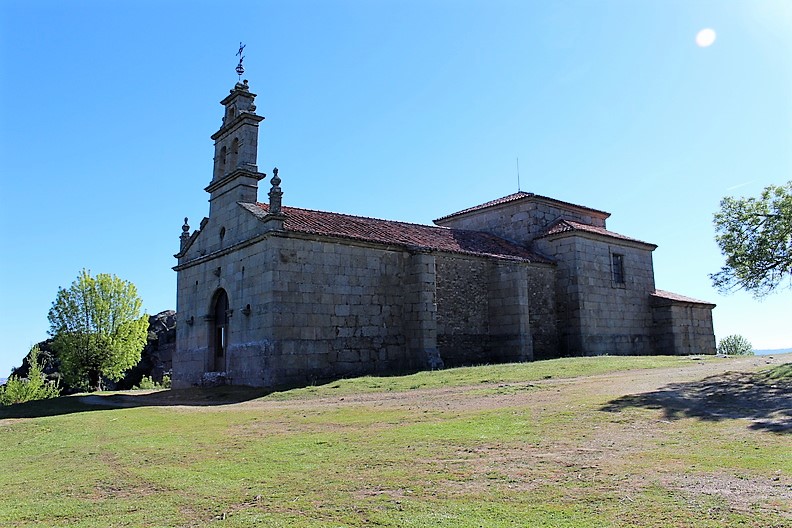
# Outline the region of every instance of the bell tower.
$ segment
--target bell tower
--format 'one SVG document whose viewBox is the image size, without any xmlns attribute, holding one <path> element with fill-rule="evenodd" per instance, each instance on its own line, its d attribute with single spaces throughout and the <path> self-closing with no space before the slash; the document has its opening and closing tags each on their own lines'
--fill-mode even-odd
<svg viewBox="0 0 792 528">
<path fill-rule="evenodd" d="M 260 122 L 265 118 L 255 113 L 256 108 L 254 101 L 256 94 L 250 92 L 247 79 L 236 84 L 228 96 L 220 102 L 224 107 L 224 115 L 221 128 L 210 137 L 215 141 L 215 150 L 213 176 L 211 182 L 205 189 L 210 195 L 210 219 L 218 209 L 223 209 L 237 202 L 255 203 L 257 199 L 258 181 L 264 178 L 265 174 L 258 172 L 257 159 L 258 128 Z"/>
</svg>

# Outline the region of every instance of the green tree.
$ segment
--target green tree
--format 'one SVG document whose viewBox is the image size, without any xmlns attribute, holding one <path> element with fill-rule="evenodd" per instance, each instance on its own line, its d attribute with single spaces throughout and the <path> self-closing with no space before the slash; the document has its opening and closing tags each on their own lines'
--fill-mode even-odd
<svg viewBox="0 0 792 528">
<path fill-rule="evenodd" d="M 754 355 L 752 344 L 747 339 L 741 335 L 731 335 L 724 338 L 718 343 L 717 350 L 718 354 L 731 355 Z"/>
<path fill-rule="evenodd" d="M 147 338 L 148 318 L 145 314 L 141 315 L 142 300 L 138 297 L 135 285 L 110 274 L 98 274 L 94 279 L 87 270 L 82 270 L 77 278 L 68 289 L 60 288 L 48 316 L 50 324 L 50 333 L 53 337 L 53 348 L 58 352 L 64 376 L 70 384 L 91 390 L 100 390 L 103 377 L 115 380 L 121 379 L 124 372 L 138 363 Z"/>
<path fill-rule="evenodd" d="M 41 367 L 38 362 L 39 348 L 35 346 L 31 348 L 28 357 L 28 362 L 30 366 L 27 378 L 23 378 L 13 375 L 7 380 L 6 384 L 0 387 L 0 404 L 5 405 L 10 405 L 35 400 L 53 398 L 59 396 L 60 392 L 59 388 L 56 383 L 46 381 Z"/>
<path fill-rule="evenodd" d="M 717 242 L 727 262 L 718 273 L 710 275 L 714 285 L 723 292 L 730 292 L 740 288 L 749 291 L 758 299 L 775 290 L 786 278 L 792 286 L 792 180 L 785 185 L 780 186 L 772 185 L 765 188 L 759 198 L 740 198 L 726 197 L 721 202 L 719 212 L 714 215 Z"/>
</svg>

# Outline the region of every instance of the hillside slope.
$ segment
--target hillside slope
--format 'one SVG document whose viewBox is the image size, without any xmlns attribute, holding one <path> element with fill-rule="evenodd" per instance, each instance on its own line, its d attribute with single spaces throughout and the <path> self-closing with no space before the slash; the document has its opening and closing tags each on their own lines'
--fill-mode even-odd
<svg viewBox="0 0 792 528">
<path fill-rule="evenodd" d="M 788 367 L 774 371 L 786 377 L 772 377 L 761 369 L 792 363 L 789 355 L 771 358 L 578 358 L 526 364 L 456 369 L 389 378 L 363 378 L 269 395 L 243 388 L 72 396 L 45 407 L 41 402 L 0 413 L 0 482 L 7 497 L 0 506 L 0 526 L 201 526 L 216 522 L 223 526 L 405 526 L 430 527 L 529 526 L 713 526 L 788 526 L 792 519 L 792 463 L 788 455 L 792 385 Z"/>
</svg>

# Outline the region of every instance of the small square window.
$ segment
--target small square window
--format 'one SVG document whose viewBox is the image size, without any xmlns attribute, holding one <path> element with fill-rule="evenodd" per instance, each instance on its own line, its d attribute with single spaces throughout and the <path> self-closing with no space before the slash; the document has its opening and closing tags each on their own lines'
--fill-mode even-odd
<svg viewBox="0 0 792 528">
<path fill-rule="evenodd" d="M 625 255 L 613 253 L 612 256 L 612 272 L 613 282 L 618 285 L 625 284 L 624 256 Z"/>
</svg>

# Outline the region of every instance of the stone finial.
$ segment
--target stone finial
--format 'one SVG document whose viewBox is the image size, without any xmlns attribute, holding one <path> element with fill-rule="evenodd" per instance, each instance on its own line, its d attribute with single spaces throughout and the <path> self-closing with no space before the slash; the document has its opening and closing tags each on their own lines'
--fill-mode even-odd
<svg viewBox="0 0 792 528">
<path fill-rule="evenodd" d="M 189 240 L 190 236 L 189 231 L 190 231 L 190 227 L 188 223 L 188 219 L 186 216 L 184 219 L 184 223 L 182 227 L 182 232 L 180 236 L 180 248 L 183 250 L 186 246 L 186 245 Z"/>
<path fill-rule="evenodd" d="M 278 168 L 273 168 L 273 176 L 271 180 L 272 186 L 269 195 L 270 200 L 269 205 L 269 214 L 279 214 L 281 211 L 282 195 L 282 191 L 280 187 L 281 180 L 278 175 Z"/>
</svg>

